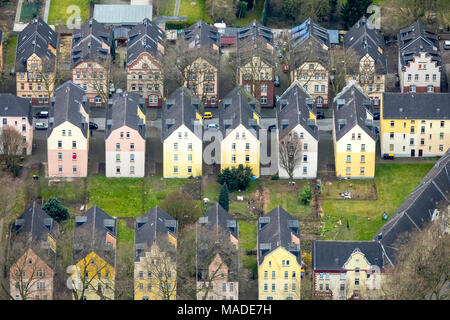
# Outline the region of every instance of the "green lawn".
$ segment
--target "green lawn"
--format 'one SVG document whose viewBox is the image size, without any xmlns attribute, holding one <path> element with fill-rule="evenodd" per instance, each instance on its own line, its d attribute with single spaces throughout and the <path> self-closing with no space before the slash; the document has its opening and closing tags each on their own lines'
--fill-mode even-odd
<svg viewBox="0 0 450 320">
<path fill-rule="evenodd" d="M 82 178 L 70 182 L 64 180 L 58 183 L 53 184 L 49 187 L 47 179 L 40 179 L 40 194 L 44 201 L 46 201 L 50 198 L 53 197 L 57 198 L 65 205 L 85 203 L 86 193 L 86 178 Z"/>
<path fill-rule="evenodd" d="M 127 228 L 126 221 L 122 219 L 118 219 L 118 227 L 117 234 L 118 244 L 125 243 L 129 243 L 133 244 L 134 242 L 134 238 L 135 234 L 134 229 Z"/>
<path fill-rule="evenodd" d="M 253 271 L 256 275 L 257 271 L 257 262 L 256 255 L 246 255 L 245 252 L 251 250 L 256 250 L 256 234 L 257 230 L 256 221 L 250 222 L 241 220 L 238 221 L 239 225 L 239 243 L 243 267 Z"/>
<path fill-rule="evenodd" d="M 201 19 L 208 23 L 213 23 L 212 19 L 207 12 L 206 7 L 205 0 L 181 0 L 180 5 L 179 12 L 179 16 L 188 16 L 188 21 L 192 24 Z M 190 4 L 195 2 L 195 4 Z"/>
<path fill-rule="evenodd" d="M 15 66 L 15 60 L 17 44 L 18 39 L 17 36 L 10 36 L 7 41 L 5 57 L 5 63 L 4 70 L 10 71 L 8 70 Z"/>
<path fill-rule="evenodd" d="M 322 207 L 324 211 L 322 235 L 327 239 L 352 240 L 364 241 L 370 240 L 384 223 L 381 218 L 384 211 L 391 216 L 414 189 L 433 166 L 434 164 L 426 163 L 428 164 L 376 164 L 376 183 L 378 195 L 378 200 L 374 201 L 344 200 L 325 200 Z M 347 220 L 349 223 L 349 229 L 347 229 Z"/>
<path fill-rule="evenodd" d="M 270 201 L 267 207 L 267 213 L 269 212 L 277 206 L 281 206 L 283 208 L 289 213 L 294 216 L 304 215 L 310 213 L 310 206 L 308 205 L 306 206 L 301 203 L 299 195 L 304 186 L 309 186 L 309 180 L 295 180 L 296 184 L 293 186 L 288 185 L 288 180 L 272 180 L 268 177 L 265 181 L 265 186 L 270 192 Z"/>
<path fill-rule="evenodd" d="M 35 1 L 37 2 L 29 2 L 31 3 L 24 2 L 20 13 L 20 21 L 23 22 L 27 22 L 31 20 L 33 18 L 39 15 L 39 11 L 40 1 Z"/>
<path fill-rule="evenodd" d="M 256 4 L 252 11 L 247 11 L 245 17 L 236 20 L 233 24 L 233 26 L 237 27 L 241 27 L 246 25 L 253 21 L 253 20 L 257 20 L 259 23 L 261 20 L 261 15 L 263 10 L 264 4 L 264 0 L 256 0 Z"/>
<path fill-rule="evenodd" d="M 102 175 L 95 175 L 90 178 L 89 185 L 89 207 L 96 205 L 112 216 L 123 217 L 136 217 L 141 215 L 144 213 L 143 206 L 143 194 L 142 192 L 144 179 L 138 178 L 107 178 Z"/>
<path fill-rule="evenodd" d="M 170 16 L 174 14 L 175 4 L 176 4 L 176 0 L 165 0 L 159 2 L 160 6 L 159 11 L 159 15 L 168 15 Z"/>
<path fill-rule="evenodd" d="M 330 185 L 330 181 L 323 180 L 321 188 L 322 190 L 322 198 L 327 199 L 339 199 L 339 194 L 349 190 L 352 194 L 352 199 L 371 200 L 375 200 L 376 198 L 374 183 L 373 179 L 364 179 L 358 180 L 354 180 L 347 180 L 333 181 Z"/>
<path fill-rule="evenodd" d="M 61 25 L 66 24 L 68 19 L 74 14 L 79 12 L 80 17 L 81 15 L 82 22 L 86 21 L 89 17 L 89 0 L 53 0 L 50 4 L 49 15 L 48 20 L 48 24 L 53 25 Z M 67 12 L 68 8 L 73 5 L 74 6 L 78 6 L 79 11 L 71 10 Z M 74 23 L 74 19 L 72 19 L 71 23 Z"/>
</svg>

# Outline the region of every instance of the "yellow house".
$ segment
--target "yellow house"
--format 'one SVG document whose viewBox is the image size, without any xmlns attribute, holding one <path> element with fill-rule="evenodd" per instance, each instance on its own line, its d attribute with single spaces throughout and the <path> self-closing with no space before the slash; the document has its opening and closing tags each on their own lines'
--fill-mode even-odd
<svg viewBox="0 0 450 320">
<path fill-rule="evenodd" d="M 383 266 L 383 249 L 379 242 L 373 241 L 364 241 L 360 242 L 350 241 L 313 241 L 313 297 L 318 300 L 325 299 L 335 300 L 360 299 L 379 299 L 382 293 L 381 289 L 381 285 Z"/>
<path fill-rule="evenodd" d="M 95 205 L 84 214 L 75 218 L 74 229 L 73 253 L 74 265 L 77 267 L 72 269 L 72 295 L 75 300 L 113 300 L 115 297 L 115 273 L 117 226 L 117 222 L 115 217 L 111 217 Z"/>
<path fill-rule="evenodd" d="M 256 111 L 256 103 L 242 87 L 237 86 L 227 95 L 222 100 L 219 104 L 219 116 L 220 128 L 223 138 L 220 145 L 221 147 L 221 170 L 239 166 L 240 164 L 251 167 L 254 176 L 259 178 L 260 172 L 260 143 L 259 139 L 260 117 Z"/>
<path fill-rule="evenodd" d="M 394 157 L 431 157 L 444 155 L 450 146 L 450 93 L 430 93 L 426 94 L 406 93 L 384 93 L 382 112 L 380 115 L 380 137 L 381 155 L 388 153 L 394 154 Z"/>
<path fill-rule="evenodd" d="M 137 218 L 135 226 L 135 251 L 134 274 L 134 300 L 176 300 L 177 278 L 177 267 L 176 263 L 177 247 L 177 221 L 160 208 L 156 206 L 149 211 L 144 215 Z"/>
<path fill-rule="evenodd" d="M 370 106 L 370 101 L 368 97 L 353 80 L 334 98 L 333 105 L 333 137 L 336 177 L 359 178 L 373 178 L 375 174 L 375 159 L 376 137 L 372 114 L 369 110 Z"/>
<path fill-rule="evenodd" d="M 258 288 L 258 300 L 300 300 L 301 280 L 301 267 L 302 263 L 301 259 L 299 226 L 298 221 L 284 210 L 278 206 L 266 215 L 258 220 L 257 242 Z"/>
<path fill-rule="evenodd" d="M 199 112 L 199 99 L 194 96 L 190 90 L 184 87 L 180 87 L 174 92 L 163 102 L 162 119 L 163 166 L 163 176 L 166 178 L 187 178 L 191 176 L 196 177 L 202 175 L 203 150 L 202 137 L 202 128 L 203 120 Z"/>
</svg>

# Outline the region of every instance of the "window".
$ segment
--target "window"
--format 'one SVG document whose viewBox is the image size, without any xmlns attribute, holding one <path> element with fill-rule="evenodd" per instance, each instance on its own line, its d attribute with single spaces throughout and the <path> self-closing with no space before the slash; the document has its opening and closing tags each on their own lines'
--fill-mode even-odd
<svg viewBox="0 0 450 320">
<path fill-rule="evenodd" d="M 365 144 L 361 144 L 361 150 L 362 152 L 366 151 L 365 146 Z"/>
<path fill-rule="evenodd" d="M 174 154 L 173 156 L 173 160 L 174 162 L 178 162 L 178 154 Z"/>
<path fill-rule="evenodd" d="M 303 157 L 303 162 L 307 162 L 308 159 L 307 154 L 304 154 Z"/>
<path fill-rule="evenodd" d="M 234 163 L 236 162 L 236 157 L 237 156 L 233 155 L 232 156 L 231 162 Z"/>
<path fill-rule="evenodd" d="M 321 273 L 319 275 L 320 279 L 323 279 L 323 275 L 325 274 Z"/>
<path fill-rule="evenodd" d="M 319 85 L 314 85 L 314 92 L 319 92 Z"/>
<path fill-rule="evenodd" d="M 58 172 L 61 173 L 62 173 L 62 167 L 60 164 L 58 167 Z"/>
<path fill-rule="evenodd" d="M 116 143 L 116 150 L 120 150 L 120 143 Z"/>
<path fill-rule="evenodd" d="M 347 155 L 347 160 L 346 161 L 347 163 L 351 163 L 351 156 L 349 155 Z"/>
<path fill-rule="evenodd" d="M 250 150 L 250 144 L 248 143 L 246 143 L 246 146 L 245 150 L 248 151 Z"/>
<path fill-rule="evenodd" d="M 414 138 L 410 138 L 410 145 L 414 145 Z"/>
<path fill-rule="evenodd" d="M 328 291 L 329 289 L 329 284 L 327 284 L 329 283 L 325 284 L 325 290 Z"/>
<path fill-rule="evenodd" d="M 261 92 L 267 92 L 267 86 L 268 85 L 265 84 L 261 85 Z"/>
<path fill-rule="evenodd" d="M 276 272 L 274 271 L 272 271 L 272 279 L 275 279 L 276 275 Z"/>
<path fill-rule="evenodd" d="M 76 173 L 77 171 L 77 167 L 75 164 L 73 167 L 73 173 Z"/>
<path fill-rule="evenodd" d="M 288 271 L 285 271 L 284 274 L 284 278 L 287 279 L 288 279 Z"/>
<path fill-rule="evenodd" d="M 292 271 L 292 278 L 295 279 L 296 277 L 296 271 Z"/>
<path fill-rule="evenodd" d="M 443 145 L 439 145 L 439 151 L 443 151 Z"/>
<path fill-rule="evenodd" d="M 222 291 L 225 292 L 226 292 L 226 283 L 223 283 L 222 286 Z"/>
<path fill-rule="evenodd" d="M 307 168 L 305 165 L 303 168 L 303 174 L 305 174 L 306 176 L 307 172 Z"/>
<path fill-rule="evenodd" d="M 268 286 L 266 282 L 264 285 L 264 291 L 267 292 L 268 290 Z"/>
<path fill-rule="evenodd" d="M 420 144 L 423 145 L 424 145 L 424 138 L 421 138 L 421 140 Z"/>
<path fill-rule="evenodd" d="M 410 131 L 410 133 L 414 133 L 415 131 L 415 127 L 413 126 L 411 126 Z"/>
<path fill-rule="evenodd" d="M 178 166 L 174 166 L 174 171 L 173 169 L 174 174 L 178 174 Z"/>
<path fill-rule="evenodd" d="M 360 174 L 363 175 L 365 174 L 365 167 L 361 167 L 360 170 Z"/>
<path fill-rule="evenodd" d="M 361 155 L 361 163 L 365 163 L 365 156 L 363 155 Z"/>
<path fill-rule="evenodd" d="M 267 97 L 265 96 L 261 96 L 261 104 L 267 104 Z"/>
<path fill-rule="evenodd" d="M 192 162 L 192 154 L 188 154 L 188 162 Z"/>
<path fill-rule="evenodd" d="M 446 121 L 441 121 L 440 123 L 440 127 L 443 128 L 444 128 L 445 122 Z M 430 126 L 431 128 L 431 124 L 430 122 Z"/>
<path fill-rule="evenodd" d="M 358 267 L 355 268 L 355 273 L 359 273 L 360 272 L 360 268 Z"/>
<path fill-rule="evenodd" d="M 392 131 L 390 134 L 390 139 L 394 139 L 394 134 Z"/>
<path fill-rule="evenodd" d="M 434 87 L 432 85 L 428 85 L 430 86 L 427 86 L 427 92 L 430 92 L 428 93 L 433 92 L 434 92 Z"/>
<path fill-rule="evenodd" d="M 232 143 L 232 150 L 236 150 L 236 143 Z"/>
<path fill-rule="evenodd" d="M 239 139 L 239 132 L 237 132 L 236 135 L 236 139 Z"/>
<path fill-rule="evenodd" d="M 345 280 L 346 276 L 346 273 L 342 272 L 341 274 L 340 272 L 340 280 Z"/>
<path fill-rule="evenodd" d="M 173 148 L 176 152 L 178 149 L 178 143 L 174 143 L 174 148 Z"/>
<path fill-rule="evenodd" d="M 351 174 L 351 168 L 350 167 L 346 167 L 346 174 L 349 175 Z"/>
<path fill-rule="evenodd" d="M 62 147 L 62 141 L 58 141 L 58 148 L 61 149 Z"/>
<path fill-rule="evenodd" d="M 347 151 L 351 151 L 351 144 L 347 144 Z"/>
<path fill-rule="evenodd" d="M 116 174 L 120 174 L 120 166 L 116 166 Z"/>
<path fill-rule="evenodd" d="M 433 81 L 436 81 L 437 79 L 437 78 L 436 74 L 433 74 Z"/>
<path fill-rule="evenodd" d="M 120 162 L 120 154 L 116 154 L 116 161 L 119 162 Z"/>
<path fill-rule="evenodd" d="M 305 143 L 302 145 L 304 146 L 303 150 L 308 150 L 308 145 L 309 144 Z"/>
<path fill-rule="evenodd" d="M 415 85 L 411 85 L 410 88 L 410 92 L 416 92 L 416 86 Z"/>
<path fill-rule="evenodd" d="M 268 279 L 268 271 L 266 271 L 268 270 L 264 271 L 264 279 Z"/>
<path fill-rule="evenodd" d="M 134 162 L 135 158 L 135 155 L 134 154 L 130 154 L 130 162 Z"/>
<path fill-rule="evenodd" d="M 287 292 L 288 290 L 288 285 L 286 282 L 284 285 L 284 291 Z"/>
<path fill-rule="evenodd" d="M 77 148 L 76 143 L 76 141 L 72 141 L 72 148 L 75 149 Z"/>
<path fill-rule="evenodd" d="M 62 153 L 58 153 L 58 160 L 62 160 Z"/>
<path fill-rule="evenodd" d="M 319 290 L 322 291 L 323 291 L 323 284 L 320 284 L 319 286 Z"/>
<path fill-rule="evenodd" d="M 75 153 L 72 154 L 72 159 L 75 160 L 77 159 L 77 154 Z"/>
<path fill-rule="evenodd" d="M 321 92 L 325 92 L 326 88 L 326 86 L 325 85 L 321 85 Z"/>
<path fill-rule="evenodd" d="M 245 157 L 245 162 L 248 163 L 250 162 L 250 157 L 251 156 L 247 155 Z"/>
<path fill-rule="evenodd" d="M 355 278 L 355 283 L 354 281 L 355 285 L 355 286 L 359 286 L 359 278 Z"/>
<path fill-rule="evenodd" d="M 275 291 L 275 284 L 272 284 L 272 292 Z"/>
<path fill-rule="evenodd" d="M 188 151 L 192 151 L 192 143 L 188 143 Z"/>
<path fill-rule="evenodd" d="M 66 136 L 66 130 L 62 130 L 62 136 Z"/>
<path fill-rule="evenodd" d="M 143 271 L 139 271 L 139 279 L 143 279 Z"/>
<path fill-rule="evenodd" d="M 425 126 L 421 126 L 421 133 L 425 133 Z"/>
<path fill-rule="evenodd" d="M 442 131 L 440 134 L 440 139 L 443 140 L 444 138 L 444 134 Z"/>
<path fill-rule="evenodd" d="M 417 74 L 415 74 L 415 80 L 418 81 L 419 77 L 419 75 Z"/>
</svg>

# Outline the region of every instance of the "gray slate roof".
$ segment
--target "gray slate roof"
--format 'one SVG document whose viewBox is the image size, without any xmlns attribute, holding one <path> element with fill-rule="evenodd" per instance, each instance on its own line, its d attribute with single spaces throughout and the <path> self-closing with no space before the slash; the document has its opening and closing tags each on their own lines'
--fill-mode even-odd
<svg viewBox="0 0 450 320">
<path fill-rule="evenodd" d="M 436 65 L 441 65 L 440 48 L 439 41 L 436 33 L 426 30 L 424 25 L 418 20 L 408 27 L 404 29 L 401 29 L 398 35 L 398 42 L 401 66 L 405 66 L 420 52 L 425 52 L 432 56 L 432 60 L 438 64 Z"/>
<path fill-rule="evenodd" d="M 442 201 L 446 206 L 450 205 L 450 148 L 436 163 L 412 193 L 408 197 L 372 239 L 377 241 L 381 235 L 379 242 L 382 246 L 384 254 L 388 261 L 395 264 L 395 256 L 398 243 L 396 243 L 402 234 L 416 230 L 421 231 L 425 224 L 430 221 L 434 211 Z"/>
<path fill-rule="evenodd" d="M 333 104 L 334 114 L 334 128 L 336 135 L 336 140 L 339 140 L 356 125 L 358 125 L 371 137 L 375 140 L 375 131 L 373 121 L 371 125 L 366 124 L 367 114 L 371 114 L 368 109 L 370 106 L 370 101 L 367 95 L 364 94 L 361 88 L 352 81 L 334 98 Z M 344 102 L 343 106 L 340 109 L 338 106 L 340 101 Z M 345 123 L 343 125 L 339 124 L 343 122 Z"/>
<path fill-rule="evenodd" d="M 383 93 L 383 119 L 439 119 L 446 120 L 450 119 L 450 93 L 429 93 L 425 94 L 409 93 Z"/>
<path fill-rule="evenodd" d="M 158 43 L 163 44 L 165 37 L 165 32 L 155 23 L 148 19 L 144 19 L 142 22 L 131 29 L 128 34 L 127 55 L 127 64 L 129 65 L 135 61 L 135 60 L 141 53 L 146 52 L 148 53 L 157 60 L 161 58 L 158 49 Z"/>
<path fill-rule="evenodd" d="M 202 139 L 202 127 L 199 123 L 198 126 L 194 126 L 194 121 L 196 118 L 196 113 L 198 110 L 200 101 L 192 92 L 192 91 L 183 86 L 174 91 L 163 103 L 162 110 L 162 142 L 183 124 L 201 139 Z"/>
<path fill-rule="evenodd" d="M 264 216 L 259 218 L 258 223 L 258 241 L 257 246 L 258 262 L 259 266 L 264 260 L 265 256 L 280 247 L 282 247 L 295 255 L 298 263 L 301 264 L 301 254 L 300 245 L 292 244 L 292 234 L 299 238 L 300 238 L 300 233 L 298 221 L 280 206 L 278 206 Z"/>
<path fill-rule="evenodd" d="M 215 204 L 211 209 L 206 212 L 204 216 L 199 219 L 197 226 L 197 279 L 203 281 L 209 266 L 218 253 L 229 269 L 229 281 L 234 281 L 238 278 L 239 262 L 239 252 L 230 241 L 230 233 L 237 239 L 239 238 L 239 228 L 238 223 L 221 205 Z M 214 244 L 214 248 L 209 247 Z M 214 236 L 216 238 L 210 238 Z"/>
<path fill-rule="evenodd" d="M 279 132 L 279 136 L 282 137 L 296 126 L 299 124 L 317 140 L 319 140 L 319 131 L 317 125 L 313 122 L 309 124 L 309 112 L 313 113 L 314 100 L 296 80 L 291 85 L 280 97 L 276 104 L 277 115 Z"/>
<path fill-rule="evenodd" d="M 306 39 L 313 38 L 330 48 L 330 42 L 329 35 L 327 29 L 321 27 L 310 18 L 308 18 L 301 24 L 291 29 L 291 37 L 289 41 L 291 43 L 291 47 L 294 48 L 300 44 Z"/>
<path fill-rule="evenodd" d="M 260 126 L 253 119 L 253 113 L 256 112 L 256 99 L 252 97 L 240 86 L 236 86 L 233 90 L 224 97 L 219 103 L 219 126 L 224 138 L 233 130 L 241 124 L 250 131 L 258 138 Z"/>
<path fill-rule="evenodd" d="M 113 131 L 122 127 L 127 126 L 137 131 L 145 141 L 146 133 L 145 122 L 138 116 L 138 107 L 145 115 L 145 102 L 137 93 L 126 93 L 124 94 L 114 94 L 110 101 L 108 103 L 106 117 L 105 140 L 107 139 Z"/>
<path fill-rule="evenodd" d="M 328 50 L 324 50 L 319 42 L 315 40 L 311 37 L 306 39 L 302 41 L 302 45 L 296 47 L 292 49 L 291 59 L 292 67 L 296 68 L 300 66 L 306 62 L 318 62 L 328 69 L 329 61 L 329 54 Z"/>
<path fill-rule="evenodd" d="M 161 246 L 167 240 L 167 236 L 170 232 L 177 239 L 178 228 L 177 221 L 158 206 L 155 206 L 145 214 L 136 218 L 135 227 L 135 261 L 139 261 L 140 257 L 145 255 L 145 252 L 150 250 L 152 244 L 155 243 Z"/>
<path fill-rule="evenodd" d="M 57 45 L 58 41 L 58 34 L 54 31 L 39 17 L 34 19 L 19 33 L 16 53 L 15 68 L 15 72 L 26 72 L 26 60 L 34 53 L 41 58 L 44 68 L 49 68 L 43 70 L 53 71 L 55 67 L 56 57 L 48 48 L 50 44 L 55 50 L 59 49 Z"/>
<path fill-rule="evenodd" d="M 80 112 L 80 108 L 84 108 L 85 113 L 89 113 L 87 102 L 89 101 L 82 88 L 71 81 L 67 81 L 56 89 L 52 101 L 51 106 L 49 109 L 49 127 L 47 131 L 47 138 L 51 135 L 53 129 L 66 121 L 68 121 L 81 129 L 81 131 L 85 137 L 87 137 L 89 128 L 87 121 Z"/>
<path fill-rule="evenodd" d="M 25 209 L 25 210 L 11 225 L 11 229 L 14 234 L 19 235 L 30 238 L 31 242 L 35 242 L 46 241 L 48 234 L 55 238 L 57 233 L 59 229 L 59 224 L 52 219 L 35 201 Z"/>
<path fill-rule="evenodd" d="M 0 117 L 27 117 L 28 121 L 31 126 L 32 120 L 31 107 L 31 103 L 29 99 L 21 98 L 9 93 L 0 94 Z"/>
<path fill-rule="evenodd" d="M 81 216 L 76 216 L 74 224 L 73 253 L 74 262 L 77 262 L 93 251 L 114 267 L 115 265 L 115 250 L 106 244 L 106 238 L 108 233 L 117 239 L 117 219 L 110 216 L 100 208 L 95 205 Z"/>
<path fill-rule="evenodd" d="M 237 35 L 237 53 L 240 60 L 239 63 L 242 67 L 247 61 L 256 56 L 261 58 L 264 62 L 272 66 L 274 63 L 270 52 L 266 47 L 267 42 L 268 43 L 273 46 L 273 34 L 271 29 L 264 26 L 255 20 L 254 21 L 239 29 Z"/>
<path fill-rule="evenodd" d="M 354 251 L 357 250 L 364 254 L 366 258 L 371 265 L 376 265 L 381 269 L 383 266 L 383 258 L 382 249 L 379 243 L 375 241 L 321 241 L 313 241 L 312 256 L 313 267 L 314 271 L 338 271 L 343 270 L 343 267 Z"/>
<path fill-rule="evenodd" d="M 108 25 L 136 25 L 142 21 L 146 18 L 152 21 L 153 9 L 152 5 L 125 5 L 103 4 L 95 4 L 94 9 L 93 18 L 99 22 Z"/>
<path fill-rule="evenodd" d="M 375 61 L 375 71 L 379 74 L 387 74 L 387 62 L 384 54 L 379 51 L 379 47 L 384 52 L 385 48 L 383 36 L 374 28 L 369 28 L 367 24 L 367 19 L 364 15 L 344 36 L 344 41 L 343 43 L 345 51 L 350 49 L 354 50 L 360 59 L 368 53 Z"/>
<path fill-rule="evenodd" d="M 184 30 L 184 39 L 189 43 L 189 47 L 194 48 L 211 48 L 214 44 L 220 47 L 220 35 L 216 27 L 212 25 L 208 24 L 202 20 L 199 20 L 191 26 Z"/>
<path fill-rule="evenodd" d="M 271 29 L 262 25 L 262 24 L 255 20 L 239 29 L 237 34 L 238 40 L 238 47 L 247 46 L 249 42 L 253 42 L 257 39 L 262 39 L 267 42 L 271 44 L 273 43 L 273 34 Z"/>
<path fill-rule="evenodd" d="M 96 61 L 102 63 L 110 55 L 109 50 L 102 48 L 103 43 L 110 47 L 112 43 L 112 33 L 101 24 L 94 19 L 91 19 L 82 24 L 80 29 L 75 30 L 72 37 L 71 63 L 72 68 L 81 62 L 86 61 Z"/>
</svg>

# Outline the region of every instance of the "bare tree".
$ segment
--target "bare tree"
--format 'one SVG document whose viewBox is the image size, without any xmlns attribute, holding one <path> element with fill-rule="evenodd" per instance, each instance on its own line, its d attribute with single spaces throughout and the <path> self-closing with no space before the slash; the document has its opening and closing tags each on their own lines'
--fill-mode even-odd
<svg viewBox="0 0 450 320">
<path fill-rule="evenodd" d="M 294 134 L 290 133 L 283 138 L 282 138 L 279 144 L 279 152 L 280 166 L 286 171 L 289 176 L 289 178 L 292 182 L 295 169 L 301 164 L 301 140 Z"/>
<path fill-rule="evenodd" d="M 25 154 L 27 149 L 28 145 L 26 141 L 19 131 L 11 126 L 7 125 L 2 127 L 1 134 L 1 150 L 5 157 L 6 163 L 10 171 L 16 176 L 18 175 L 18 169 L 17 167 L 20 160 L 20 155 Z"/>
<path fill-rule="evenodd" d="M 35 75 L 36 79 L 41 86 L 41 89 L 45 94 L 39 102 L 50 103 L 50 99 L 54 94 L 56 88 L 62 83 L 70 79 L 70 72 L 62 70 L 62 65 L 58 63 L 53 66 L 50 64 L 41 64 L 31 64 L 31 71 L 33 75 Z"/>
<path fill-rule="evenodd" d="M 174 191 L 173 193 L 169 194 L 163 202 L 161 208 L 177 220 L 180 230 L 186 226 L 196 221 L 201 214 L 201 209 L 200 204 L 196 203 L 191 195 L 185 192 L 181 191 Z"/>
<path fill-rule="evenodd" d="M 331 68 L 330 77 L 331 78 L 330 85 L 330 93 L 329 101 L 333 98 L 345 87 L 346 83 L 346 78 L 347 74 L 355 74 L 355 72 L 359 72 L 359 68 L 360 60 L 354 51 L 350 50 L 350 49 L 345 52 L 341 49 L 330 50 L 330 70 Z"/>
<path fill-rule="evenodd" d="M 86 75 L 87 75 L 86 79 L 87 85 L 93 89 L 97 96 L 101 98 L 102 103 L 106 103 L 109 97 L 109 81 L 111 78 L 111 56 L 108 55 L 103 61 L 97 61 L 94 63 L 88 63 L 88 67 L 85 71 Z"/>
<path fill-rule="evenodd" d="M 398 240 L 399 245 L 396 257 L 395 267 L 387 269 L 382 282 L 382 289 L 383 293 L 387 299 L 411 300 L 448 300 L 450 296 L 449 262 L 450 250 L 450 238 L 448 232 L 449 221 L 448 216 L 450 207 L 446 203 L 439 206 L 438 212 L 435 212 L 437 218 L 419 231 L 414 231 Z"/>
</svg>

